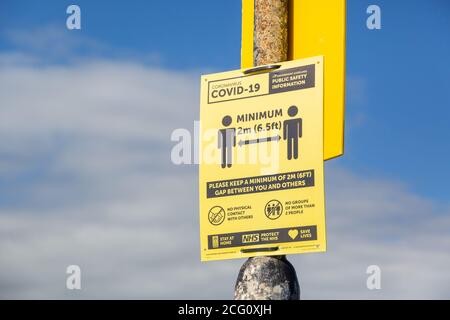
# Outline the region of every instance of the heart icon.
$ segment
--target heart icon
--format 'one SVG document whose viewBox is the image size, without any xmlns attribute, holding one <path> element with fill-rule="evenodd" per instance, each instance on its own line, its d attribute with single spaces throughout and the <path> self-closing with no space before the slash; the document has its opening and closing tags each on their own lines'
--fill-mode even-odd
<svg viewBox="0 0 450 320">
<path fill-rule="evenodd" d="M 289 235 L 291 239 L 295 239 L 298 235 L 298 233 L 299 233 L 297 229 L 292 229 L 288 231 L 288 235 Z"/>
</svg>

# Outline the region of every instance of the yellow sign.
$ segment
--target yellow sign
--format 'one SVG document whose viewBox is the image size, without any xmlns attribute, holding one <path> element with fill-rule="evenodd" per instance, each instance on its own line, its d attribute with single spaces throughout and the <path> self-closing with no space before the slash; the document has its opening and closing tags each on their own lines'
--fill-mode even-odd
<svg viewBox="0 0 450 320">
<path fill-rule="evenodd" d="M 200 167 L 199 171 L 201 259 L 205 261 L 275 254 L 273 255 L 326 251 L 323 163 L 323 56 L 282 63 L 280 68 L 267 72 L 245 74 L 240 70 L 202 76 L 201 85 L 200 136 Z"/>
<path fill-rule="evenodd" d="M 289 57 L 289 61 L 323 54 L 326 66 L 324 76 L 324 160 L 330 159 L 342 155 L 344 151 L 344 114 L 345 92 L 345 44 L 346 0 L 290 0 L 289 5 Z M 242 0 L 243 5 L 242 24 L 242 35 L 241 68 L 253 68 L 253 40 L 254 18 L 254 0 Z"/>
</svg>

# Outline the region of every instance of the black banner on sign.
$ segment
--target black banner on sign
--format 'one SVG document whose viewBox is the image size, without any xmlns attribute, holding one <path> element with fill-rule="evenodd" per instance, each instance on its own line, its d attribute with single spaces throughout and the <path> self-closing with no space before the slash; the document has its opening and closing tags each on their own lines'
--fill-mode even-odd
<svg viewBox="0 0 450 320">
<path fill-rule="evenodd" d="M 246 177 L 235 179 L 207 182 L 207 198 L 211 198 L 228 196 L 232 196 L 244 194 L 266 192 L 284 190 L 314 186 L 314 170 L 306 170 L 304 171 L 299 171 L 269 175 Z"/>
<path fill-rule="evenodd" d="M 219 249 L 224 248 L 245 246 L 267 244 L 307 241 L 317 240 L 317 226 L 302 226 L 300 227 L 284 228 L 276 229 L 240 232 L 216 235 L 208 235 L 208 249 Z"/>
<path fill-rule="evenodd" d="M 305 66 L 299 67 L 276 71 L 269 74 L 269 94 L 291 91 L 315 87 L 315 64 Z"/>
</svg>

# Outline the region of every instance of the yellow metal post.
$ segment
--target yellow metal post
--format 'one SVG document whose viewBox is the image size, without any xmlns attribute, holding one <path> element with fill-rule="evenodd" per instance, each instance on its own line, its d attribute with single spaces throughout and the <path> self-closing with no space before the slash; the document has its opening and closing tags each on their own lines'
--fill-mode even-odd
<svg viewBox="0 0 450 320">
<path fill-rule="evenodd" d="M 314 56 L 323 55 L 325 67 L 324 80 L 324 160 L 327 160 L 342 155 L 344 151 L 344 113 L 345 91 L 345 43 L 346 21 L 346 0 L 289 0 L 289 25 L 288 40 L 288 60 L 294 60 Z M 241 63 L 241 68 L 249 68 L 254 66 L 254 43 L 253 39 L 255 16 L 254 0 L 243 0 Z"/>
</svg>

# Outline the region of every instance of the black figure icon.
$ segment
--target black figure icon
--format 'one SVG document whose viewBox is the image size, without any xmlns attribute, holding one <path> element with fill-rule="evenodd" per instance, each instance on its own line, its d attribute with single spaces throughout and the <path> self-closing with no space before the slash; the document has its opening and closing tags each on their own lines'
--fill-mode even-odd
<svg viewBox="0 0 450 320">
<path fill-rule="evenodd" d="M 275 203 L 268 205 L 266 209 L 266 215 L 269 216 L 274 216 L 276 217 L 280 215 L 280 213 L 281 207 L 277 204 L 273 204 Z"/>
<path fill-rule="evenodd" d="M 274 220 L 278 218 L 282 215 L 283 208 L 281 202 L 280 202 L 277 200 L 272 200 L 268 202 L 265 207 L 265 213 L 266 217 L 272 220 Z"/>
<path fill-rule="evenodd" d="M 228 115 L 222 118 L 222 123 L 225 128 L 219 129 L 218 134 L 218 148 L 222 150 L 221 164 L 222 168 L 228 167 L 229 169 L 232 165 L 232 151 L 236 144 L 236 128 L 227 128 L 232 122 L 232 117 Z"/>
<path fill-rule="evenodd" d="M 288 119 L 283 122 L 283 139 L 287 141 L 287 159 L 290 160 L 293 158 L 296 159 L 298 158 L 298 141 L 302 136 L 302 118 L 294 118 L 292 119 Z M 298 112 L 298 108 L 296 106 L 292 106 L 288 108 L 288 114 L 291 118 L 296 116 Z"/>
</svg>

